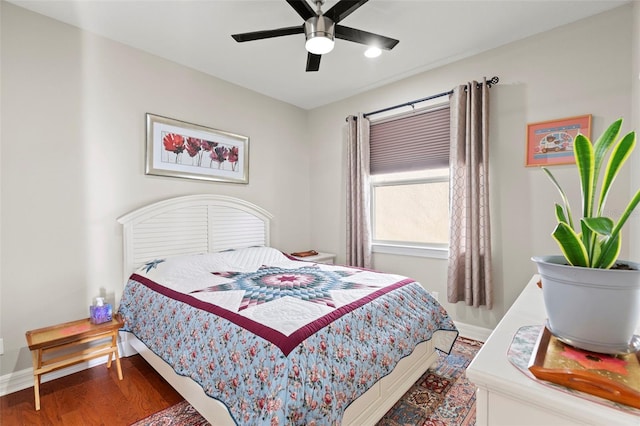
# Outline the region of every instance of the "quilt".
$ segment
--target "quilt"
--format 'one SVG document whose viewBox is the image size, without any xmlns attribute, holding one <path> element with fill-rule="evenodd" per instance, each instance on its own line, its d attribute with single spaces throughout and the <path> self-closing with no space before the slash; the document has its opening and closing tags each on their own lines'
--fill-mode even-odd
<svg viewBox="0 0 640 426">
<path fill-rule="evenodd" d="M 188 376 L 201 385 L 206 394 L 224 403 L 238 425 L 339 425 L 345 409 L 376 382 L 391 372 L 400 359 L 409 355 L 420 342 L 433 339 L 437 349 L 448 353 L 458 333 L 447 313 L 420 284 L 406 277 L 349 267 L 297 261 L 272 248 L 254 247 L 241 250 L 152 260 L 144 265 L 130 277 L 123 294 L 119 309 L 125 321 L 125 330 L 132 333 L 181 375 Z"/>
</svg>

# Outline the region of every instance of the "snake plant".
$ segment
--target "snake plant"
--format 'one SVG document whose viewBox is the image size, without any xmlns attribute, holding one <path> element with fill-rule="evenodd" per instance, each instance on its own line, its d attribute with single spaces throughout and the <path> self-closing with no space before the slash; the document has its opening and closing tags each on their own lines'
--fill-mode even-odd
<svg viewBox="0 0 640 426">
<path fill-rule="evenodd" d="M 618 140 L 623 119 L 618 119 L 610 125 L 594 144 L 584 135 L 578 134 L 574 141 L 574 156 L 579 174 L 582 196 L 582 216 L 579 223 L 574 222 L 567 196 L 551 172 L 545 166 L 543 169 L 560 193 L 564 205 L 555 204 L 555 214 L 558 223 L 552 235 L 559 246 L 567 262 L 574 266 L 608 269 L 615 265 L 620 253 L 621 243 L 620 231 L 640 201 L 640 189 L 633 197 L 616 223 L 611 218 L 604 216 L 607 197 L 615 178 L 635 147 L 636 141 L 635 132 L 630 132 Z M 602 182 L 599 178 L 607 153 L 612 150 L 605 167 Z"/>
</svg>

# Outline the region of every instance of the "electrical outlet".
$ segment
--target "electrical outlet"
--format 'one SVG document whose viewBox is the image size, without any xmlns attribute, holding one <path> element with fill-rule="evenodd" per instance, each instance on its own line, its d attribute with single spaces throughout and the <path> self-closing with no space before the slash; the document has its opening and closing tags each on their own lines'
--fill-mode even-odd
<svg viewBox="0 0 640 426">
<path fill-rule="evenodd" d="M 0 338 L 0 355 L 3 355 L 4 353 L 4 351 L 3 338 Z"/>
</svg>

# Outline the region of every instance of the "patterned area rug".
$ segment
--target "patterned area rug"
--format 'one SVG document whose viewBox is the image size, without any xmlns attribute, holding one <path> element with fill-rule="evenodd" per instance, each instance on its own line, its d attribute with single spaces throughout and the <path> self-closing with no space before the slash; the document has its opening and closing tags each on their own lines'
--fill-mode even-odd
<svg viewBox="0 0 640 426">
<path fill-rule="evenodd" d="M 475 426 L 476 399 L 475 388 L 466 378 L 465 373 L 466 368 L 483 344 L 474 340 L 458 337 L 449 356 L 439 353 L 439 359 L 436 364 L 425 373 L 385 415 L 376 426 Z"/>
<path fill-rule="evenodd" d="M 474 340 L 458 337 L 449 356 L 439 352 L 439 359 L 386 414 L 376 426 L 475 426 L 476 403 L 475 398 L 475 387 L 468 382 L 463 372 L 483 344 Z M 131 426 L 211 426 L 186 400 L 138 422 Z"/>
</svg>

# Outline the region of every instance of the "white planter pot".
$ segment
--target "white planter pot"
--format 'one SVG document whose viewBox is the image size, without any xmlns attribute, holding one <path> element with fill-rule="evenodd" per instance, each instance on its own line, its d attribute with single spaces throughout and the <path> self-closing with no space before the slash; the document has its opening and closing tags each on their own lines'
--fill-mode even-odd
<svg viewBox="0 0 640 426">
<path fill-rule="evenodd" d="M 564 342 L 576 347 L 594 352 L 614 354 L 636 350 L 637 338 L 633 335 L 640 322 L 640 263 L 622 261 L 618 262 L 627 264 L 637 270 L 599 269 L 569 266 L 563 256 L 542 256 L 531 258 L 537 265 L 542 281 L 543 296 L 548 318 L 547 326 L 553 335 Z"/>
</svg>

